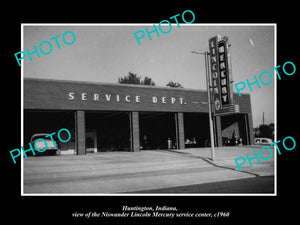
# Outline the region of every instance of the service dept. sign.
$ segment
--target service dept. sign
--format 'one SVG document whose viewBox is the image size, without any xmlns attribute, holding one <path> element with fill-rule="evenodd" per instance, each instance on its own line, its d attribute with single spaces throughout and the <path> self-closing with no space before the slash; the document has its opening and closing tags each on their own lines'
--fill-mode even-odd
<svg viewBox="0 0 300 225">
<path fill-rule="evenodd" d="M 226 112 L 222 109 L 226 109 L 226 107 L 232 108 L 232 98 L 231 79 L 230 59 L 228 49 L 228 37 L 222 37 L 218 35 L 210 39 L 209 40 L 210 65 L 211 75 L 212 89 L 213 97 L 212 102 L 213 100 L 214 110 L 215 114 L 222 113 Z"/>
</svg>

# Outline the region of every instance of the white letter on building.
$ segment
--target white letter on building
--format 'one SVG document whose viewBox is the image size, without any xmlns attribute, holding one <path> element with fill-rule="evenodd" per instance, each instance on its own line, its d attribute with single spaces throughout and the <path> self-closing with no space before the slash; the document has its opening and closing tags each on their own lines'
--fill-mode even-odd
<svg viewBox="0 0 300 225">
<path fill-rule="evenodd" d="M 152 97 L 152 101 L 153 103 L 157 103 L 157 97 Z"/>
<path fill-rule="evenodd" d="M 69 100 L 74 100 L 74 92 L 70 92 L 69 95 Z"/>
</svg>

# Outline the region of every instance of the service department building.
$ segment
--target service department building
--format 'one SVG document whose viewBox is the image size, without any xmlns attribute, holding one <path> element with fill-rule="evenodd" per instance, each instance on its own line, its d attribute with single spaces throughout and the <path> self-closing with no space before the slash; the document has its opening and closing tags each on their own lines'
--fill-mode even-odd
<svg viewBox="0 0 300 225">
<path fill-rule="evenodd" d="M 133 85 L 117 84 L 39 79 L 24 78 L 24 143 L 29 143 L 31 136 L 38 133 L 51 133 L 67 127 L 72 136 L 70 141 L 66 143 L 60 143 L 61 154 L 75 154 L 82 155 L 90 152 L 121 151 L 136 152 L 145 150 L 198 148 L 210 146 L 208 106 L 207 90 Z M 253 144 L 253 128 L 250 99 L 250 94 L 244 94 L 240 97 L 234 93 L 233 97 L 235 102 L 239 107 L 239 112 L 215 116 L 213 117 L 215 146 L 223 146 L 229 143 L 234 137 L 240 145 L 248 145 Z"/>
</svg>

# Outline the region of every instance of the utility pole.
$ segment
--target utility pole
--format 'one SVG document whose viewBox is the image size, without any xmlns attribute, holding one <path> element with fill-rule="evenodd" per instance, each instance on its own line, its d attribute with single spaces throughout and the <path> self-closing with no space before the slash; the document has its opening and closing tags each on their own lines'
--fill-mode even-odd
<svg viewBox="0 0 300 225">
<path fill-rule="evenodd" d="M 206 80 L 207 86 L 208 100 L 209 118 L 210 133 L 211 151 L 211 160 L 214 161 L 215 159 L 214 137 L 213 120 L 211 102 L 210 84 L 209 67 L 209 62 L 208 57 L 209 53 L 207 51 L 203 52 L 192 51 L 192 53 L 197 54 L 199 54 L 204 55 L 205 59 Z"/>
</svg>

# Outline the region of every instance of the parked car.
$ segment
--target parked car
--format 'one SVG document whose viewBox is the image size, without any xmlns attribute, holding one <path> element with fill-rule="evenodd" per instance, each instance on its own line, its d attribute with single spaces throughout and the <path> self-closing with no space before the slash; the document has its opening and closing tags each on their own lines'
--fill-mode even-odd
<svg viewBox="0 0 300 225">
<path fill-rule="evenodd" d="M 260 145 L 269 145 L 273 143 L 273 140 L 269 138 L 255 138 L 254 141 L 255 144 Z"/>
<path fill-rule="evenodd" d="M 31 136 L 30 142 L 34 148 L 34 144 L 36 140 L 41 138 L 45 140 L 47 144 L 47 149 L 43 152 L 41 152 L 35 151 L 35 154 L 38 155 L 45 153 L 49 153 L 53 152 L 53 154 L 60 155 L 60 150 L 56 141 L 54 139 L 55 145 L 53 143 L 51 139 L 51 137 L 45 137 L 49 135 L 50 134 L 44 133 L 37 133 L 39 134 L 35 134 Z M 41 140 L 36 143 L 36 148 L 40 150 L 46 149 L 45 148 L 45 142 Z"/>
</svg>

